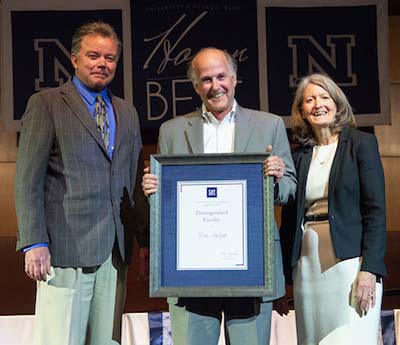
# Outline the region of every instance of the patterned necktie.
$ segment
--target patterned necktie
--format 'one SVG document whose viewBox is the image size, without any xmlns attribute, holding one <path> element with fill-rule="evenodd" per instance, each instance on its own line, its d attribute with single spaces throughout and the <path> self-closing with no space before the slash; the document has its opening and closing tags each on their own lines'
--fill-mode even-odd
<svg viewBox="0 0 400 345">
<path fill-rule="evenodd" d="M 110 138 L 110 131 L 109 126 L 108 115 L 106 110 L 106 106 L 103 98 L 101 94 L 97 94 L 95 107 L 94 114 L 95 119 L 98 130 L 100 133 L 104 142 L 106 149 L 108 150 Z"/>
</svg>

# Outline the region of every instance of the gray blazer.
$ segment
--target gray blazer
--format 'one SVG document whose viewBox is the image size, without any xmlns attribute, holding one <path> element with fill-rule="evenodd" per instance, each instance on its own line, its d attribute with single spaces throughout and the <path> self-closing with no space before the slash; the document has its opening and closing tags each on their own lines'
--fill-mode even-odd
<svg viewBox="0 0 400 345">
<path fill-rule="evenodd" d="M 49 242 L 52 266 L 69 267 L 85 267 L 96 266 L 104 262 L 110 254 L 117 239 L 119 249 L 123 259 L 128 262 L 130 257 L 125 257 L 125 251 L 130 252 L 125 243 L 125 230 L 120 217 L 122 197 L 132 200 L 139 154 L 142 147 L 138 117 L 135 109 L 122 99 L 111 95 L 116 121 L 116 133 L 113 160 L 109 158 L 103 142 L 94 122 L 84 102 L 72 83 L 70 80 L 61 87 L 45 90 L 35 94 L 29 99 L 23 119 L 18 151 L 15 185 L 15 198 L 18 224 L 17 243 L 17 250 L 36 243 Z"/>
<path fill-rule="evenodd" d="M 296 190 L 296 176 L 286 132 L 284 124 L 281 118 L 272 114 L 253 110 L 237 106 L 235 133 L 234 151 L 238 153 L 246 152 L 253 153 L 264 153 L 268 145 L 273 146 L 273 154 L 282 158 L 286 166 L 285 174 L 280 181 L 275 198 L 276 205 L 284 205 L 294 198 Z M 159 152 L 163 154 L 186 154 L 190 153 L 197 154 L 204 153 L 203 134 L 203 119 L 200 110 L 184 116 L 177 117 L 162 124 L 159 133 Z M 275 222 L 275 266 L 276 272 L 275 283 L 275 295 L 271 300 L 285 295 L 284 280 L 279 233 Z M 263 301 L 270 300 L 269 298 Z"/>
</svg>

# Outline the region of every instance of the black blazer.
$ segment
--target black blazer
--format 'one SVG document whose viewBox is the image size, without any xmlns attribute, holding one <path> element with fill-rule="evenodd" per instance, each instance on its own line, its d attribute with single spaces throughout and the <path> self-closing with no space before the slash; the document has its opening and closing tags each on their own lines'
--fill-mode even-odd
<svg viewBox="0 0 400 345">
<path fill-rule="evenodd" d="M 340 259 L 347 259 L 362 256 L 361 270 L 370 272 L 382 276 L 387 275 L 384 259 L 386 244 L 386 218 L 384 174 L 375 136 L 358 130 L 354 128 L 344 128 L 339 135 L 339 141 L 330 174 L 328 192 L 328 213 L 332 241 L 336 257 Z M 302 223 L 305 212 L 305 192 L 308 172 L 312 156 L 313 146 L 299 147 L 293 152 L 293 156 L 298 178 L 298 186 L 295 203 L 283 208 L 281 227 L 281 241 L 283 249 L 283 258 L 287 280 L 291 282 L 291 268 L 296 265 L 300 255 L 302 238 Z"/>
</svg>

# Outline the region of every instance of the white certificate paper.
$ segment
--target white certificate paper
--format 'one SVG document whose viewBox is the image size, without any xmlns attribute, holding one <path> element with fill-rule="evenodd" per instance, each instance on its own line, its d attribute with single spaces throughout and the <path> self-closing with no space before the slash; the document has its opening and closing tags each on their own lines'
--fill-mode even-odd
<svg viewBox="0 0 400 345">
<path fill-rule="evenodd" d="M 217 181 L 177 181 L 177 270 L 246 270 L 248 265 L 247 250 L 247 201 L 246 180 L 235 180 Z"/>
</svg>

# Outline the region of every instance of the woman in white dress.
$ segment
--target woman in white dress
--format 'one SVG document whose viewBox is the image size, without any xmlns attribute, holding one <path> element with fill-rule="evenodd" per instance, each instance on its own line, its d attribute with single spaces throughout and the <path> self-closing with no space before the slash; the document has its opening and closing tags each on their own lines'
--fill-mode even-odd
<svg viewBox="0 0 400 345">
<path fill-rule="evenodd" d="M 293 279 L 298 345 L 340 345 L 344 344 L 359 345 L 377 344 L 382 290 L 382 277 L 386 275 L 384 260 L 386 235 L 385 197 L 384 176 L 376 139 L 374 135 L 356 129 L 354 117 L 350 104 L 342 91 L 330 78 L 320 74 L 314 74 L 302 79 L 298 86 L 292 107 L 292 129 L 293 139 L 299 146 L 293 154 L 298 176 L 298 188 L 295 203 L 283 210 L 281 231 L 284 259 Z"/>
</svg>

